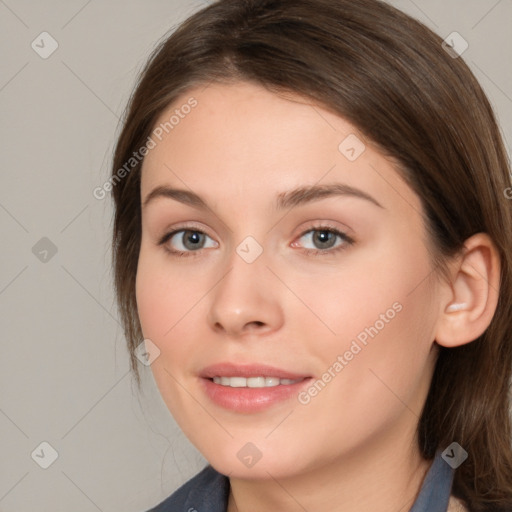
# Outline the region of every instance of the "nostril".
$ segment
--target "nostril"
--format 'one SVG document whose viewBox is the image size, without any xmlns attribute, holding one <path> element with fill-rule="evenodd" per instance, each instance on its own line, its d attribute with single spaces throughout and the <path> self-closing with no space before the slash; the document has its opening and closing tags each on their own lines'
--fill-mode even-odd
<svg viewBox="0 0 512 512">
<path fill-rule="evenodd" d="M 256 321 L 252 322 L 252 323 L 258 326 L 263 326 L 265 325 L 264 322 L 259 321 Z"/>
</svg>

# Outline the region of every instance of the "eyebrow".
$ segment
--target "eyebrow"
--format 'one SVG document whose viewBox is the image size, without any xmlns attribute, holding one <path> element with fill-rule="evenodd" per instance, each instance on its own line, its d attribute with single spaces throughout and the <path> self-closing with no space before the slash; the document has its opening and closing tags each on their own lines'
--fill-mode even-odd
<svg viewBox="0 0 512 512">
<path fill-rule="evenodd" d="M 305 186 L 277 194 L 275 205 L 277 210 L 292 208 L 318 200 L 331 197 L 340 196 L 350 196 L 366 200 L 383 209 L 385 209 L 376 199 L 367 193 L 359 189 L 346 184 L 338 183 L 321 185 Z M 143 208 L 157 198 L 169 198 L 200 209 L 210 209 L 204 200 L 194 192 L 165 186 L 158 186 L 151 191 L 146 197 L 143 202 Z"/>
</svg>

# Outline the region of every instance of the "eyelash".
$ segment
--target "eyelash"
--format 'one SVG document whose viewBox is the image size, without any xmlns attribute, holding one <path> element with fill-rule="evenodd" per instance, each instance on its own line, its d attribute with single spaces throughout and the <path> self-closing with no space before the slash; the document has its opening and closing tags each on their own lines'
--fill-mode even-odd
<svg viewBox="0 0 512 512">
<path fill-rule="evenodd" d="M 342 243 L 335 248 L 322 250 L 320 249 L 302 249 L 306 254 L 314 256 L 319 256 L 323 257 L 339 253 L 355 243 L 355 240 L 342 231 L 330 226 L 324 225 L 316 225 L 310 227 L 299 235 L 298 239 L 311 232 L 315 232 L 315 231 L 331 233 L 337 236 L 341 239 Z"/>
<path fill-rule="evenodd" d="M 322 250 L 320 249 L 303 249 L 306 254 L 316 256 L 321 256 L 332 255 L 344 250 L 355 243 L 355 241 L 345 233 L 333 227 L 322 225 L 315 225 L 317 226 L 312 226 L 303 232 L 298 236 L 298 239 L 311 232 L 319 231 L 331 233 L 341 238 L 343 243 L 334 248 Z M 178 251 L 170 249 L 166 244 L 175 234 L 187 231 L 203 234 L 209 237 L 209 235 L 200 229 L 198 229 L 193 226 L 185 226 L 167 233 L 159 240 L 158 245 L 162 245 L 167 252 L 173 256 L 180 257 L 196 257 L 201 253 L 201 249 L 194 251 Z"/>
</svg>

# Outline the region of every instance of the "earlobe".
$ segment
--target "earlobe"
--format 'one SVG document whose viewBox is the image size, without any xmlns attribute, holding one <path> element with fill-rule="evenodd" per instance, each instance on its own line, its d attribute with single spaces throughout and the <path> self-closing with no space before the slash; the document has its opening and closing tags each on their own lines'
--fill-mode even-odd
<svg viewBox="0 0 512 512">
<path fill-rule="evenodd" d="M 459 346 L 473 341 L 483 334 L 490 324 L 495 312 L 499 296 L 500 274 L 500 259 L 496 247 L 488 235 L 484 233 L 478 233 L 467 239 L 462 252 L 452 265 L 450 275 L 450 282 L 443 285 L 446 289 L 445 298 L 440 306 L 440 314 L 437 326 L 435 341 L 440 345 L 447 347 Z"/>
</svg>

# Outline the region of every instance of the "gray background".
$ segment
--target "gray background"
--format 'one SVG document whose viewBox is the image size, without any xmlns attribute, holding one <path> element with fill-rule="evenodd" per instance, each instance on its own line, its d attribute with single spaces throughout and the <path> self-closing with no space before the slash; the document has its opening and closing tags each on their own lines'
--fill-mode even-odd
<svg viewBox="0 0 512 512">
<path fill-rule="evenodd" d="M 113 298 L 109 248 L 112 211 L 110 199 L 96 200 L 91 191 L 106 181 L 119 120 L 139 70 L 159 39 L 206 2 L 185 0 L 120 1 L 80 0 L 0 0 L 0 139 L 2 143 L 0 203 L 1 244 L 0 265 L 1 356 L 0 361 L 0 511 L 143 512 L 160 501 L 203 466 L 204 461 L 177 428 L 158 393 L 149 368 L 140 365 L 144 385 L 140 395 L 128 370 L 128 359 Z M 508 149 L 512 136 L 512 0 L 396 0 L 391 3 L 424 22 L 443 37 L 457 30 L 470 44 L 464 56 L 488 94 L 500 120 Z M 45 30 L 58 42 L 58 49 L 45 60 L 30 45 Z M 46 470 L 40 467 L 42 441 L 50 444 L 59 456 Z"/>
</svg>

